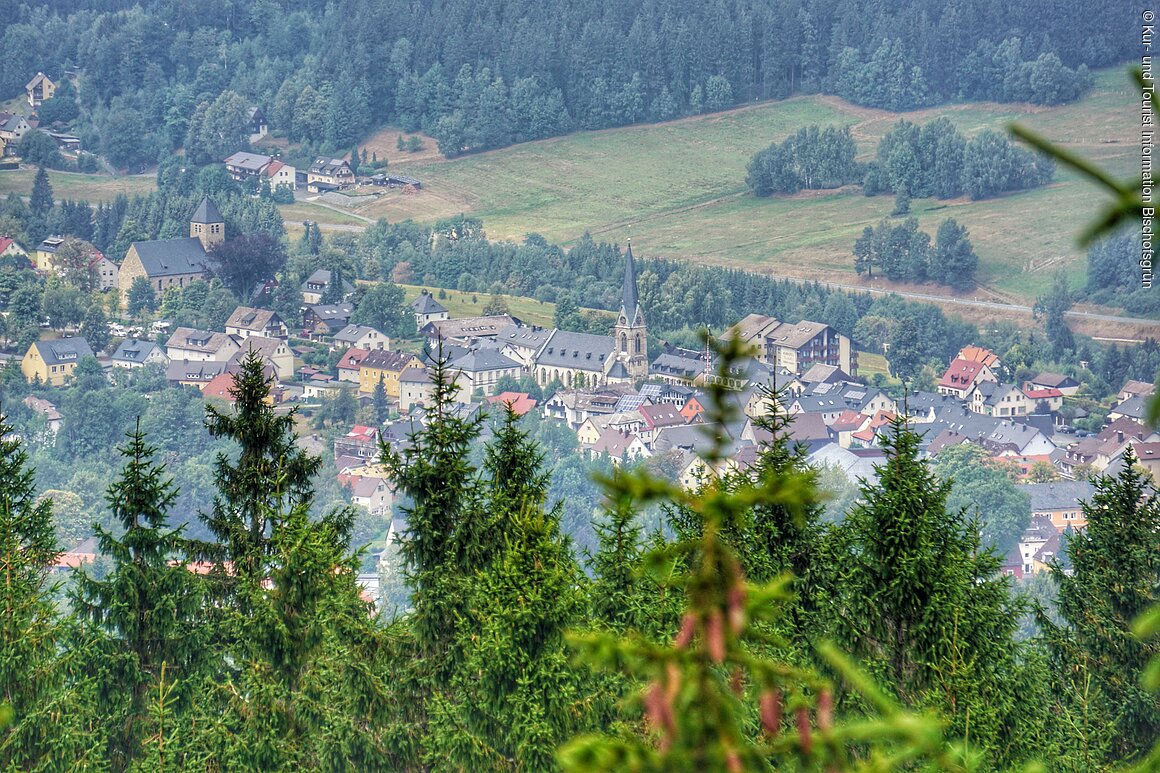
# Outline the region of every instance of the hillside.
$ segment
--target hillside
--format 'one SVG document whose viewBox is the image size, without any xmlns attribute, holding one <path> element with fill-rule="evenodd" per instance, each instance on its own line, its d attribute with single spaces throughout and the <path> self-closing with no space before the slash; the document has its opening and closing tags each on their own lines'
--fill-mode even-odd
<svg viewBox="0 0 1160 773">
<path fill-rule="evenodd" d="M 860 159 L 870 158 L 877 141 L 901 118 L 921 123 L 943 114 L 969 135 L 987 128 L 1002 130 L 1015 119 L 1124 175 L 1133 172 L 1135 148 L 1130 123 L 1122 120 L 1134 102 L 1126 76 L 1117 70 L 1097 73 L 1095 90 L 1078 104 L 1054 108 L 973 103 L 898 114 L 858 107 L 832 96 L 801 97 L 661 124 L 574 134 L 451 160 L 408 162 L 405 154 L 391 155 L 392 168 L 424 180 L 424 189 L 418 196 L 392 192 L 353 212 L 364 217 L 429 221 L 463 211 L 482 218 L 490 237 L 519 239 L 532 230 L 566 244 L 588 231 L 603 238 L 622 242 L 631 235 L 645 253 L 806 277 L 818 276 L 856 282 L 849 250 L 862 228 L 889 214 L 894 201 L 888 196 L 865 198 L 858 187 L 761 200 L 745 194 L 744 167 L 753 152 L 811 123 L 850 125 L 859 143 Z M 1074 245 L 1075 226 L 1091 211 L 1092 188 L 1061 170 L 1051 186 L 991 200 L 918 200 L 911 205 L 923 228 L 932 232 L 950 215 L 968 227 L 981 260 L 979 276 L 984 287 L 1005 300 L 1029 301 L 1046 287 L 1057 267 L 1067 270 L 1078 284 L 1085 268 L 1082 254 Z M 320 209 L 316 216 L 325 223 L 329 215 Z"/>
</svg>

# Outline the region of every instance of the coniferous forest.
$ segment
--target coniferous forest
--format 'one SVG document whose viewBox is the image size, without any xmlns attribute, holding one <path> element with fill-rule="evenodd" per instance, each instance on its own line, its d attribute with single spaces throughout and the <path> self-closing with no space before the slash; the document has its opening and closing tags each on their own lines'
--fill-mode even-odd
<svg viewBox="0 0 1160 773">
<path fill-rule="evenodd" d="M 346 150 L 385 121 L 433 136 L 447 155 L 587 129 L 664 120 L 797 93 L 830 93 L 863 105 L 899 110 L 970 99 L 1056 104 L 1076 99 L 1088 86 L 1087 70 L 1128 60 L 1137 31 L 1131 5 L 1111 0 L 1089 3 L 1052 2 L 1003 4 L 983 1 L 868 3 L 845 0 L 744 0 L 653 2 L 413 3 L 395 0 L 283 1 L 52 0 L 35 3 L 6 0 L 0 4 L 0 47 L 5 53 L 0 94 L 18 94 L 32 73 L 81 74 L 80 105 L 58 116 L 66 123 L 79 115 L 83 145 L 119 167 L 145 167 L 180 146 L 198 163 L 235 151 L 231 141 L 244 140 L 248 106 L 261 107 L 274 131 L 317 148 Z"/>
</svg>

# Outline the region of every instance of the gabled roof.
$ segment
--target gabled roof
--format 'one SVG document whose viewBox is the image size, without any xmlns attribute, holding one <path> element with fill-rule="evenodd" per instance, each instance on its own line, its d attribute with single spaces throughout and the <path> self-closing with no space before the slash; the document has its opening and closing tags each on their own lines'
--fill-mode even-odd
<svg viewBox="0 0 1160 773">
<path fill-rule="evenodd" d="M 545 344 L 552 334 L 553 329 L 536 326 L 525 326 L 513 324 L 500 330 L 496 336 L 497 343 L 501 345 L 509 345 L 518 348 L 536 351 Z"/>
<path fill-rule="evenodd" d="M 126 338 L 118 347 L 111 357 L 111 361 L 130 362 L 145 362 L 154 351 L 160 351 L 160 347 L 150 341 Z"/>
<path fill-rule="evenodd" d="M 852 382 L 851 377 L 838 367 L 821 363 L 813 363 L 800 377 L 800 381 L 804 384 L 829 383 Z"/>
<path fill-rule="evenodd" d="M 31 91 L 42 83 L 46 81 L 51 84 L 54 83 L 44 73 L 38 71 L 36 75 L 32 79 L 26 86 L 26 91 Z"/>
<path fill-rule="evenodd" d="M 370 333 L 377 333 L 385 338 L 383 334 L 371 327 L 352 324 L 349 324 L 334 336 L 334 340 L 338 343 L 355 342 Z"/>
<path fill-rule="evenodd" d="M 411 309 L 417 314 L 422 315 L 438 314 L 447 312 L 447 309 L 444 307 L 429 293 L 424 292 L 410 304 Z"/>
<path fill-rule="evenodd" d="M 1144 381 L 1128 379 L 1119 391 L 1121 393 L 1127 393 L 1131 395 L 1150 395 L 1154 390 L 1154 385 Z"/>
<path fill-rule="evenodd" d="M 238 306 L 225 323 L 225 328 L 234 327 L 245 330 L 262 331 L 266 329 L 277 314 L 273 311 L 242 306 Z"/>
<path fill-rule="evenodd" d="M 515 319 L 508 314 L 466 318 L 437 320 L 427 323 L 423 328 L 422 332 L 430 338 L 449 339 L 464 339 L 497 336 L 501 330 L 505 330 L 515 324 Z"/>
<path fill-rule="evenodd" d="M 355 347 L 351 347 L 342 355 L 337 364 L 338 369 L 358 369 L 363 361 L 371 352 L 372 350 Z"/>
<path fill-rule="evenodd" d="M 944 373 L 938 384 L 943 387 L 957 389 L 964 389 L 975 381 L 985 366 L 983 363 L 960 358 L 956 358 Z"/>
<path fill-rule="evenodd" d="M 612 337 L 558 330 L 555 330 L 537 355 L 535 361 L 537 366 L 562 367 L 583 370 L 604 372 L 605 362 L 615 347 Z"/>
<path fill-rule="evenodd" d="M 518 416 L 522 416 L 536 407 L 537 401 L 531 397 L 528 393 L 509 391 L 487 398 L 488 403 L 494 405 L 510 405 L 513 412 Z"/>
<path fill-rule="evenodd" d="M 172 239 L 135 242 L 130 246 L 136 251 L 147 276 L 151 278 L 191 274 L 203 274 L 207 271 L 208 257 L 199 238 L 178 238 Z"/>
<path fill-rule="evenodd" d="M 56 365 L 77 362 L 80 358 L 93 355 L 93 351 L 85 339 L 81 337 L 37 341 L 33 345 L 43 362 L 47 365 Z"/>
<path fill-rule="evenodd" d="M 1038 386 L 1052 388 L 1058 388 L 1062 386 L 1075 385 L 1077 384 L 1076 380 L 1071 377 L 1064 374 L 1044 372 L 1031 379 L 1031 383 Z"/>
<path fill-rule="evenodd" d="M 219 360 L 205 361 L 196 361 L 192 362 L 179 360 L 173 360 L 166 369 L 166 379 L 171 382 L 188 381 L 207 382 L 217 375 L 226 371 L 227 363 Z"/>
<path fill-rule="evenodd" d="M 354 312 L 354 305 L 348 302 L 336 304 L 319 304 L 306 306 L 307 310 L 323 321 L 342 320 L 348 320 Z"/>
<path fill-rule="evenodd" d="M 254 173 L 258 172 L 271 163 L 272 157 L 265 155 L 252 153 L 243 151 L 239 151 L 231 155 L 223 160 L 224 165 L 236 167 Z"/>
<path fill-rule="evenodd" d="M 186 350 L 214 354 L 233 340 L 225 332 L 201 330 L 191 328 L 181 327 L 176 329 L 167 341 L 165 346 Z"/>
<path fill-rule="evenodd" d="M 505 370 L 518 369 L 521 365 L 493 349 L 479 349 L 470 351 L 447 365 L 449 369 L 470 373 L 479 373 L 498 370 Z"/>
<path fill-rule="evenodd" d="M 202 201 L 191 217 L 190 222 L 200 224 L 225 223 L 224 219 L 215 205 L 208 197 L 204 197 Z"/>
<path fill-rule="evenodd" d="M 233 374 L 226 372 L 222 372 L 213 377 L 202 389 L 203 396 L 208 397 L 214 397 L 225 400 L 229 402 L 235 402 L 234 398 L 229 391 L 235 388 L 235 380 Z"/>
<path fill-rule="evenodd" d="M 374 350 L 363 358 L 360 368 L 396 371 L 400 372 L 411 363 L 415 356 L 411 352 L 383 350 Z"/>
<path fill-rule="evenodd" d="M 1113 407 L 1110 412 L 1117 413 L 1135 419 L 1141 419 L 1147 414 L 1147 398 L 1143 395 L 1134 395 Z"/>
<path fill-rule="evenodd" d="M 1090 481 L 1056 481 L 1058 482 L 1024 484 L 1018 488 L 1029 495 L 1032 512 L 1043 511 L 1052 511 L 1065 509 L 1078 508 L 1080 501 L 1089 501 L 1096 490 L 1094 486 Z"/>
<path fill-rule="evenodd" d="M 648 428 L 653 429 L 669 426 L 683 425 L 687 423 L 685 418 L 674 405 L 666 403 L 651 405 L 643 405 L 637 409 Z"/>
</svg>

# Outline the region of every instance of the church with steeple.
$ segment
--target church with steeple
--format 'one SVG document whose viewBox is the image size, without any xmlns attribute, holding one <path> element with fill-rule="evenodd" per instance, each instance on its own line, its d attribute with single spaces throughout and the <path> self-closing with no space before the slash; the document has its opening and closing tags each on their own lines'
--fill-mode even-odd
<svg viewBox="0 0 1160 773">
<path fill-rule="evenodd" d="M 647 326 L 638 298 L 636 270 L 630 242 L 626 251 L 622 293 L 622 303 L 611 335 L 598 335 L 554 329 L 521 334 L 512 330 L 501 331 L 498 339 L 501 344 L 510 340 L 509 349 L 500 349 L 523 360 L 516 350 L 527 349 L 527 366 L 541 387 L 557 381 L 567 387 L 594 387 L 610 384 L 633 384 L 645 380 L 649 374 L 649 361 L 647 353 Z"/>
<path fill-rule="evenodd" d="M 140 277 L 146 280 L 158 298 L 170 287 L 182 288 L 194 281 L 206 279 L 210 276 L 209 252 L 225 240 L 225 219 L 211 200 L 206 196 L 190 217 L 189 237 L 133 242 L 130 246 L 120 267 L 118 282 L 122 303 L 127 305 L 128 295 L 134 281 Z"/>
<path fill-rule="evenodd" d="M 638 300 L 636 271 L 630 240 L 626 251 L 622 295 L 622 303 L 614 330 L 616 360 L 623 364 L 632 380 L 637 381 L 647 378 L 649 363 L 647 355 L 647 326 Z"/>
</svg>

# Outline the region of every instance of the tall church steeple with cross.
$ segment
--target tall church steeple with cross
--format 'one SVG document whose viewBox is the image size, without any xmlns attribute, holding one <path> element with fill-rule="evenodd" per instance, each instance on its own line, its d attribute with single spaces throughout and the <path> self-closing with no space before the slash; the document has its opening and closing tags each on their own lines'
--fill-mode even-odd
<svg viewBox="0 0 1160 773">
<path fill-rule="evenodd" d="M 647 338 L 647 327 L 638 299 L 635 265 L 630 240 L 626 252 L 622 296 L 622 306 L 619 312 L 614 330 L 616 353 L 616 359 L 624 364 L 629 373 L 634 380 L 644 380 L 648 375 Z"/>
</svg>

